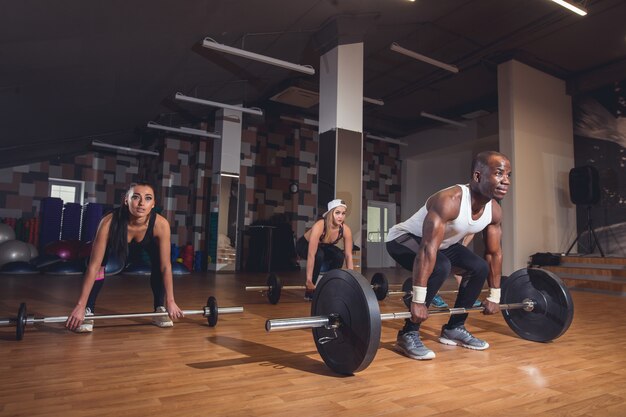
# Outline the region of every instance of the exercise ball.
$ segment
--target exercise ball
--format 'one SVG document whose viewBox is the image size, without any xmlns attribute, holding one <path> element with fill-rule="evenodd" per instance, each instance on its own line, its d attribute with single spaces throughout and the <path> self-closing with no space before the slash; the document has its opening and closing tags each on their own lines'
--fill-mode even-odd
<svg viewBox="0 0 626 417">
<path fill-rule="evenodd" d="M 33 244 L 29 243 L 26 244 L 28 245 L 30 252 L 30 259 L 28 260 L 31 260 L 35 258 L 39 255 L 38 250 Z"/>
<path fill-rule="evenodd" d="M 54 264 L 44 269 L 44 274 L 55 275 L 80 275 L 84 274 L 85 269 L 82 262 L 76 261 L 62 261 Z"/>
<path fill-rule="evenodd" d="M 118 274 L 123 270 L 125 265 L 119 260 L 117 256 L 111 255 L 109 255 L 107 261 L 105 265 L 105 276 L 110 276 Z"/>
<path fill-rule="evenodd" d="M 0 267 L 0 274 L 15 275 L 19 275 L 36 274 L 40 272 L 35 266 L 28 262 L 20 261 L 16 261 L 14 262 L 9 262 L 5 264 Z"/>
<path fill-rule="evenodd" d="M 0 266 L 10 262 L 20 261 L 24 261 L 26 262 L 30 260 L 30 250 L 27 244 L 24 242 L 16 240 L 7 240 L 0 244 Z"/>
<path fill-rule="evenodd" d="M 15 240 L 16 237 L 14 229 L 12 227 L 5 223 L 0 223 L 0 243 L 11 240 Z"/>
<path fill-rule="evenodd" d="M 172 274 L 176 276 L 182 275 L 186 275 L 191 273 L 190 271 L 184 264 L 176 262 L 172 264 Z"/>
<path fill-rule="evenodd" d="M 59 256 L 62 260 L 73 260 L 78 259 L 79 247 L 81 242 L 77 241 L 60 240 L 58 241 L 49 243 L 44 247 L 44 251 L 46 254 Z"/>
<path fill-rule="evenodd" d="M 147 264 L 143 263 L 137 263 L 135 264 L 130 264 L 123 270 L 122 274 L 126 275 L 137 276 L 151 276 L 151 266 Z"/>
<path fill-rule="evenodd" d="M 37 268 L 41 269 L 62 261 L 62 260 L 59 256 L 55 255 L 41 254 L 30 260 L 30 263 Z"/>
<path fill-rule="evenodd" d="M 78 250 L 78 258 L 80 259 L 89 258 L 91 254 L 93 242 L 89 241 L 90 242 L 80 242 Z"/>
<path fill-rule="evenodd" d="M 123 270 L 125 265 L 121 263 L 117 256 L 109 254 L 107 256 L 107 261 L 104 266 L 105 270 L 105 276 L 110 276 L 118 274 Z M 85 269 L 89 266 L 90 259 L 86 258 L 83 263 L 84 263 Z"/>
</svg>

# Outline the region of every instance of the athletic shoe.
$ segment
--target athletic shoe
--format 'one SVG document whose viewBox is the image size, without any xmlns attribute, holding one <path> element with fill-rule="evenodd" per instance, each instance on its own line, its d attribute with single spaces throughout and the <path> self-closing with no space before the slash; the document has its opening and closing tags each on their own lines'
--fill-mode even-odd
<svg viewBox="0 0 626 417">
<path fill-rule="evenodd" d="M 440 295 L 435 295 L 435 296 L 432 300 L 431 304 L 433 307 L 440 308 L 448 308 L 448 304 L 444 301 Z"/>
<path fill-rule="evenodd" d="M 168 315 L 165 315 L 161 316 L 156 316 L 152 318 L 152 322 L 155 326 L 163 328 L 168 327 L 173 327 L 174 325 L 173 321 L 171 319 Z M 164 306 L 160 306 L 155 309 L 155 313 L 156 312 L 162 313 L 161 312 L 167 313 L 167 311 Z"/>
<path fill-rule="evenodd" d="M 478 300 L 476 300 L 473 305 L 472 307 L 477 308 L 475 307 L 479 307 L 483 304 Z"/>
<path fill-rule="evenodd" d="M 410 331 L 405 333 L 399 332 L 397 337 L 397 341 L 394 349 L 412 359 L 421 360 L 426 360 L 435 358 L 435 353 L 431 350 L 425 347 L 420 338 L 418 331 Z"/>
<path fill-rule="evenodd" d="M 84 320 L 82 324 L 75 329 L 74 332 L 79 333 L 85 333 L 92 332 L 93 328 L 94 320 Z M 89 317 L 94 315 L 90 308 L 88 306 L 85 310 L 85 318 Z"/>
<path fill-rule="evenodd" d="M 441 334 L 439 338 L 440 343 L 448 345 L 456 345 L 475 350 L 486 350 L 490 345 L 485 341 L 474 337 L 463 325 L 452 329 L 447 329 L 445 325 L 442 328 Z"/>
</svg>

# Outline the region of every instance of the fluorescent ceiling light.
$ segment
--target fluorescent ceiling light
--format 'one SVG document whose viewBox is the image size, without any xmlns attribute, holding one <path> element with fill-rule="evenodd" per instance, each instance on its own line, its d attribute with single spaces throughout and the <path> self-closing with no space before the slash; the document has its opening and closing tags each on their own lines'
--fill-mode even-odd
<svg viewBox="0 0 626 417">
<path fill-rule="evenodd" d="M 239 178 L 240 175 L 236 173 L 224 172 L 223 171 L 218 173 L 220 174 L 218 175 L 222 176 L 235 178 Z"/>
<path fill-rule="evenodd" d="M 255 53 L 221 44 L 209 37 L 208 37 L 203 40 L 202 46 L 211 49 L 227 53 L 261 62 L 304 73 L 311 75 L 315 74 L 315 69 L 309 65 L 300 65 Z"/>
<path fill-rule="evenodd" d="M 418 60 L 422 61 L 449 71 L 454 73 L 458 73 L 459 71 L 458 67 L 444 63 L 440 61 L 433 59 L 418 53 L 404 48 L 393 42 L 390 47 L 391 50 L 395 51 Z"/>
<path fill-rule="evenodd" d="M 466 127 L 466 124 L 454 121 L 454 120 L 449 119 L 438 116 L 422 111 L 420 114 L 423 117 L 429 118 L 435 120 L 452 125 L 462 127 Z"/>
<path fill-rule="evenodd" d="M 384 101 L 379 99 L 375 99 L 366 97 L 363 97 L 363 101 L 369 103 L 377 105 L 382 106 L 384 105 Z"/>
<path fill-rule="evenodd" d="M 218 133 L 214 133 L 208 132 L 204 130 L 184 127 L 177 128 L 161 125 L 151 121 L 147 123 L 147 127 L 161 130 L 190 135 L 206 137 L 219 139 L 222 137 Z"/>
<path fill-rule="evenodd" d="M 305 125 L 319 126 L 319 122 L 315 120 L 311 119 L 303 118 L 301 119 L 293 117 L 286 116 L 280 115 L 280 119 L 287 121 L 289 121 L 298 123 L 307 124 Z"/>
<path fill-rule="evenodd" d="M 175 96 L 175 99 L 183 101 L 215 107 L 221 107 L 219 108 L 229 109 L 242 112 L 261 116 L 264 112 L 258 108 L 247 108 L 239 106 L 226 104 L 197 98 L 184 95 L 178 91 Z"/>
<path fill-rule="evenodd" d="M 383 137 L 370 134 L 371 133 L 366 133 L 367 138 L 381 141 L 386 142 L 397 144 L 403 146 L 407 146 L 408 144 L 402 141 L 395 139 L 387 137 Z"/>
<path fill-rule="evenodd" d="M 97 141 L 92 141 L 92 146 L 122 151 L 131 153 L 151 155 L 154 156 L 159 156 L 158 152 L 146 150 L 115 145 Z"/>
<path fill-rule="evenodd" d="M 564 0 L 550 0 L 568 9 L 573 12 L 579 14 L 580 16 L 584 16 L 588 14 L 586 10 L 583 6 L 579 5 L 575 5 Z"/>
</svg>

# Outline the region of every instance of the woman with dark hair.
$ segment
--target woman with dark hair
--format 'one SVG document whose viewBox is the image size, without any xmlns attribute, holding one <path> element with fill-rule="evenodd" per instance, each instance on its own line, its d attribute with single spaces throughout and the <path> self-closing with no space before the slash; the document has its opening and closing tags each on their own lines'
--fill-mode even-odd
<svg viewBox="0 0 626 417">
<path fill-rule="evenodd" d="M 347 269 L 353 269 L 353 261 L 352 257 L 353 241 L 351 230 L 345 221 L 347 206 L 343 200 L 335 199 L 328 203 L 327 210 L 323 215 L 322 219 L 316 221 L 312 228 L 307 231 L 296 243 L 296 249 L 299 256 L 307 260 L 306 269 L 306 284 L 305 299 L 311 300 L 319 274 L 323 264 L 327 264 L 329 269 L 341 268 L 345 261 Z M 335 245 L 343 239 L 343 250 Z"/>
<path fill-rule="evenodd" d="M 76 305 L 67 320 L 66 327 L 77 332 L 91 332 L 93 328 L 93 320 L 84 319 L 93 314 L 97 296 L 104 282 L 105 266 L 110 256 L 115 256 L 121 265 L 125 264 L 129 254 L 143 249 L 148 253 L 151 264 L 151 286 L 154 298 L 154 308 L 156 312 L 167 312 L 169 316 L 158 316 L 153 318 L 152 322 L 159 327 L 172 327 L 174 318 L 184 317 L 174 299 L 172 271 L 170 256 L 171 247 L 170 238 L 170 226 L 167 219 L 153 211 L 155 204 L 154 188 L 146 182 L 132 183 L 125 195 L 122 206 L 105 215 L 99 224 L 93 244 L 91 254 L 85 275 L 80 296 Z"/>
</svg>

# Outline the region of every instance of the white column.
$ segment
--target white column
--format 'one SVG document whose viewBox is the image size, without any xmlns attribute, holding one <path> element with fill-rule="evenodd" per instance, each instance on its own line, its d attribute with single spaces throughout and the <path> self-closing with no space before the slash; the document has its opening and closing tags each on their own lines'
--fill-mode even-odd
<svg viewBox="0 0 626 417">
<path fill-rule="evenodd" d="M 573 136 L 573 121 L 571 99 L 566 93 L 564 81 L 546 74 L 517 61 L 509 61 L 498 66 L 499 136 L 500 151 L 509 157 L 512 163 L 513 179 L 509 193 L 502 202 L 503 212 L 503 274 L 507 275 L 516 270 L 527 266 L 528 257 L 537 252 L 565 252 L 576 235 L 575 206 L 569 201 L 569 171 L 574 165 Z"/>
</svg>

